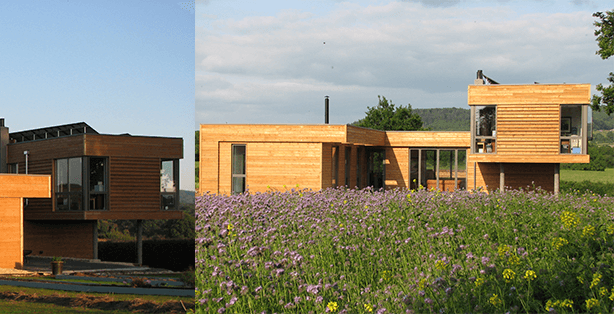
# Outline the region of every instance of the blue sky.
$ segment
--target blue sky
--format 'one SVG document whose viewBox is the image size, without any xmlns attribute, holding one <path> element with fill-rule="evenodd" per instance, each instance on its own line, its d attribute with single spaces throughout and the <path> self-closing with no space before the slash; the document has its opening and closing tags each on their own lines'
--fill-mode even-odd
<svg viewBox="0 0 614 314">
<path fill-rule="evenodd" d="M 180 137 L 184 138 L 184 158 L 181 162 L 181 189 L 194 190 L 194 36 L 195 14 L 194 4 L 170 1 L 97 1 L 53 0 L 49 1 L 3 1 L 0 7 L 0 112 L 10 132 L 83 121 L 101 133 Z"/>
<path fill-rule="evenodd" d="M 595 54 L 597 47 L 594 34 L 594 12 L 614 9 L 610 1 L 516 1 L 512 0 L 500 1 L 403 1 L 381 0 L 342 1 L 332 0 L 300 0 L 255 2 L 243 0 L 202 0 L 196 2 L 195 87 L 195 123 L 255 123 L 307 124 L 324 122 L 324 95 L 331 96 L 331 124 L 347 124 L 362 118 L 368 106 L 376 106 L 379 94 L 399 105 L 411 104 L 412 108 L 431 108 L 454 107 L 467 108 L 467 86 L 473 83 L 477 70 L 503 84 L 562 83 L 589 83 L 593 86 L 606 81 L 609 72 L 614 71 L 614 60 L 603 60 Z"/>
</svg>

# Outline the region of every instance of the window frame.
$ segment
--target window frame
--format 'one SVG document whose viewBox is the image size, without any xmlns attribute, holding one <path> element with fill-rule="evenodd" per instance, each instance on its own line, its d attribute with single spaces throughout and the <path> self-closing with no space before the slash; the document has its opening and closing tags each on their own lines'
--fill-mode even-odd
<svg viewBox="0 0 614 314">
<path fill-rule="evenodd" d="M 559 154 L 564 155 L 575 155 L 579 154 L 584 155 L 588 154 L 587 146 L 588 147 L 588 104 L 561 104 L 559 107 Z M 565 107 L 580 107 L 580 117 L 572 115 L 568 112 L 564 116 L 563 109 Z M 569 131 L 561 129 L 564 119 L 569 121 Z M 580 146 L 580 153 L 573 153 L 573 149 L 572 145 Z M 580 130 L 575 131 L 579 134 L 573 134 L 573 125 L 580 125 Z M 567 145 L 566 151 L 564 153 L 565 145 Z M 572 122 L 579 120 L 577 124 Z"/>
<path fill-rule="evenodd" d="M 246 176 L 247 168 L 247 144 L 232 144 L 231 147 L 231 187 L 231 193 L 232 195 L 244 193 L 247 188 L 247 180 Z M 237 166 L 235 163 L 235 151 L 237 147 L 243 147 L 244 151 L 243 158 L 243 173 L 239 173 L 235 174 L 235 169 Z M 234 178 L 243 178 L 242 191 L 235 191 Z"/>
<path fill-rule="evenodd" d="M 496 154 L 497 152 L 496 146 L 497 140 L 497 129 L 498 123 L 497 119 L 498 115 L 498 105 L 471 105 L 471 124 L 470 128 L 471 136 L 471 145 L 470 149 L 471 153 L 476 154 Z M 494 130 L 492 130 L 493 135 L 488 136 L 484 135 L 477 135 L 478 128 L 477 125 L 478 121 L 477 118 L 478 110 L 486 109 L 488 107 L 494 107 Z M 478 143 L 477 145 L 478 140 L 484 145 L 481 153 L 479 150 Z M 492 152 L 488 152 L 488 144 L 491 144 L 490 148 Z"/>
<path fill-rule="evenodd" d="M 109 210 L 109 158 L 105 156 L 72 156 L 74 157 L 58 158 L 53 160 L 53 170 L 54 176 L 53 191 L 53 211 L 63 212 L 80 211 L 98 211 Z M 67 164 L 67 177 L 69 182 L 70 180 L 70 159 L 81 159 L 81 190 L 76 192 L 70 191 L 70 181 L 68 184 L 69 192 L 58 192 L 58 161 L 62 160 L 66 160 Z M 101 191 L 92 193 L 90 190 L 90 158 L 104 159 L 104 191 Z M 91 195 L 104 195 L 104 209 L 91 209 L 90 203 L 91 199 Z M 58 196 L 64 196 L 68 197 L 68 208 L 58 208 Z M 70 205 L 73 197 L 80 198 L 81 205 L 81 209 L 70 209 Z"/>
<path fill-rule="evenodd" d="M 180 189 L 179 180 L 179 172 L 180 174 L 179 165 L 179 159 L 162 159 L 160 162 L 160 181 L 162 177 L 163 162 L 172 162 L 173 170 L 172 168 L 173 174 L 174 191 L 170 192 L 163 192 L 160 187 L 160 210 L 179 210 L 180 203 L 179 202 L 179 193 Z M 174 197 L 173 198 L 172 202 L 169 206 L 165 205 L 165 198 L 170 196 Z"/>
</svg>

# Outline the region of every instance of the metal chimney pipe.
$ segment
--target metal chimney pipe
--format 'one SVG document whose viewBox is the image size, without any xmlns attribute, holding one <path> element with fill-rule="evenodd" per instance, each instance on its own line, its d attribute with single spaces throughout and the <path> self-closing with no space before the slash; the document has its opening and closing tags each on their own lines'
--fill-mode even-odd
<svg viewBox="0 0 614 314">
<path fill-rule="evenodd" d="M 325 96 L 325 124 L 329 124 L 329 96 Z"/>
</svg>

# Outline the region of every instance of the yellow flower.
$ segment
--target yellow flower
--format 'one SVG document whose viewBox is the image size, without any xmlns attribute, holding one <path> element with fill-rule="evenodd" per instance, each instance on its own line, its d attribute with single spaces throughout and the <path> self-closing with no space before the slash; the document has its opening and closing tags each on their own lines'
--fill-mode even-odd
<svg viewBox="0 0 614 314">
<path fill-rule="evenodd" d="M 511 255 L 508 260 L 511 266 L 512 265 L 520 265 L 520 259 L 517 255 L 513 254 L 515 255 Z"/>
<path fill-rule="evenodd" d="M 373 309 L 372 305 L 368 304 L 364 304 L 364 307 L 365 311 L 370 312 L 374 311 L 373 310 Z"/>
<path fill-rule="evenodd" d="M 475 286 L 478 287 L 479 287 L 484 284 L 484 279 L 482 278 L 477 278 L 475 281 Z"/>
<path fill-rule="evenodd" d="M 227 230 L 233 230 L 234 226 L 233 225 L 229 223 L 227 227 Z"/>
<path fill-rule="evenodd" d="M 419 281 L 418 285 L 420 289 L 424 289 L 426 285 L 426 280 L 427 279 L 423 278 Z"/>
<path fill-rule="evenodd" d="M 600 295 L 602 296 L 606 296 L 608 292 L 608 289 L 605 287 L 601 287 L 599 291 Z"/>
<path fill-rule="evenodd" d="M 587 309 L 591 309 L 592 307 L 599 306 L 599 301 L 597 299 L 593 298 L 586 300 L 586 305 Z"/>
<path fill-rule="evenodd" d="M 505 254 L 509 252 L 509 246 L 505 245 L 500 245 L 498 248 L 498 253 L 500 257 L 507 255 Z"/>
<path fill-rule="evenodd" d="M 611 235 L 614 234 L 614 225 L 608 225 L 607 228 L 607 233 Z"/>
<path fill-rule="evenodd" d="M 609 297 L 610 300 L 613 301 L 614 301 L 614 289 L 611 290 L 611 295 Z"/>
<path fill-rule="evenodd" d="M 441 260 L 438 260 L 435 265 L 435 268 L 439 270 L 443 270 L 447 268 L 447 264 Z"/>
<path fill-rule="evenodd" d="M 595 234 L 595 227 L 591 225 L 588 225 L 584 227 L 582 232 L 583 236 L 587 237 L 592 236 Z"/>
<path fill-rule="evenodd" d="M 327 304 L 327 309 L 328 307 L 329 311 L 334 312 L 338 309 L 338 306 L 336 302 L 332 302 L 332 301 Z"/>
<path fill-rule="evenodd" d="M 558 238 L 554 238 L 552 242 L 552 246 L 556 249 L 557 249 L 561 248 L 564 245 L 568 244 L 568 242 L 567 240 L 563 238 L 557 237 Z"/>
<path fill-rule="evenodd" d="M 592 288 L 596 286 L 600 283 L 600 278 L 601 280 L 602 276 L 600 273 L 597 273 L 593 274 L 593 279 L 591 283 L 590 288 Z"/>
<path fill-rule="evenodd" d="M 532 270 L 527 270 L 525 274 L 524 278 L 530 281 L 535 280 L 537 276 L 535 272 Z"/>
<path fill-rule="evenodd" d="M 565 228 L 570 229 L 575 228 L 579 222 L 579 219 L 576 218 L 576 213 L 572 213 L 568 211 L 565 211 L 561 214 L 560 218 Z"/>
<path fill-rule="evenodd" d="M 502 303 L 502 301 L 498 296 L 497 294 L 493 294 L 489 301 L 492 305 L 497 306 Z"/>
<path fill-rule="evenodd" d="M 503 272 L 503 276 L 506 280 L 506 282 L 509 282 L 515 278 L 515 272 L 513 270 L 509 269 L 505 269 Z"/>
<path fill-rule="evenodd" d="M 382 279 L 387 281 L 388 279 L 389 281 L 392 277 L 389 273 L 388 271 L 383 271 L 382 275 Z"/>
</svg>

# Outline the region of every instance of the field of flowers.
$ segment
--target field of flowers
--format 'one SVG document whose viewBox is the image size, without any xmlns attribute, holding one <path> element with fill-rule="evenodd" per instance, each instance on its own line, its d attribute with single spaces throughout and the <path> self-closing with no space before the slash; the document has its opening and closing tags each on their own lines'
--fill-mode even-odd
<svg viewBox="0 0 614 314">
<path fill-rule="evenodd" d="M 614 198 L 590 194 L 566 194 L 557 196 L 539 191 L 510 191 L 487 193 L 392 190 L 388 191 L 358 190 L 339 188 L 317 192 L 295 189 L 289 191 L 229 196 L 205 195 L 196 199 L 196 215 L 197 313 L 471 313 L 559 313 L 614 312 Z"/>
</svg>

